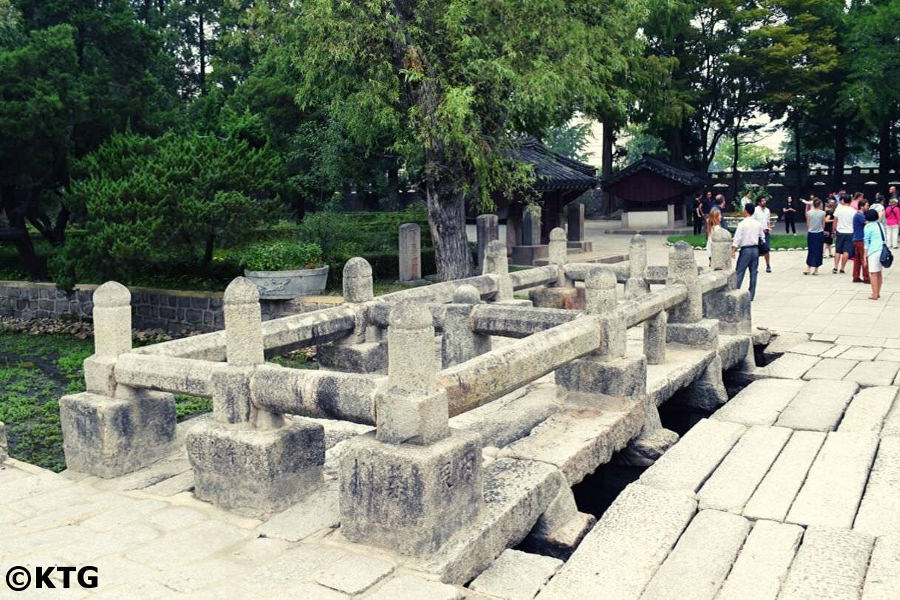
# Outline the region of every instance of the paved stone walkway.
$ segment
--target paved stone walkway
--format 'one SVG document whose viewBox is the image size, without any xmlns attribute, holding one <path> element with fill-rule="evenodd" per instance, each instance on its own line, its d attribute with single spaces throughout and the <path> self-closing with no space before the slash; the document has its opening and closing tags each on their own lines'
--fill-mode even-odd
<svg viewBox="0 0 900 600">
<path fill-rule="evenodd" d="M 807 341 L 786 335 L 781 342 L 789 351 L 756 374 L 765 377 L 750 384 L 710 418 L 700 422 L 617 499 L 571 557 L 537 597 L 541 600 L 590 598 L 619 599 L 857 599 L 900 599 L 900 404 L 896 376 L 900 362 L 878 359 L 895 355 L 885 339 L 880 346 Z M 792 369 L 771 368 L 782 362 L 803 365 Z M 840 370 L 827 361 L 843 360 Z"/>
</svg>

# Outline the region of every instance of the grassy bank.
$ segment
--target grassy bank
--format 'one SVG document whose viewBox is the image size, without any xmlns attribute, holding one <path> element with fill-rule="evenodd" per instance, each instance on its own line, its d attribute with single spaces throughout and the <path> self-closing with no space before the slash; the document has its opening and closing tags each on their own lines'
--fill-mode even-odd
<svg viewBox="0 0 900 600">
<path fill-rule="evenodd" d="M 39 334 L 23 333 L 0 329 L 0 420 L 6 424 L 11 457 L 59 472 L 65 469 L 60 425 L 58 400 L 61 396 L 84 391 L 82 361 L 94 351 L 92 339 L 82 339 L 62 334 Z M 211 402 L 207 399 L 185 396 L 176 396 L 177 419 L 182 420 L 193 415 L 211 410 Z"/>
<path fill-rule="evenodd" d="M 770 237 L 771 250 L 798 248 L 806 248 L 806 235 L 800 235 L 796 236 L 781 234 L 775 234 Z M 706 247 L 706 235 L 700 235 L 685 235 L 669 236 L 666 241 L 673 243 L 680 241 L 684 241 L 694 247 Z"/>
</svg>

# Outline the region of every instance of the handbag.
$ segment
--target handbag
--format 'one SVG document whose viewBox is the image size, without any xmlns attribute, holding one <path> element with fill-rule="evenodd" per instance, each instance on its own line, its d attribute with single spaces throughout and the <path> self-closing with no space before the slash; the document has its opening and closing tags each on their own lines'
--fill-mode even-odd
<svg viewBox="0 0 900 600">
<path fill-rule="evenodd" d="M 882 238 L 883 244 L 881 251 L 880 257 L 880 261 L 883 268 L 890 268 L 894 259 L 893 255 L 891 251 L 887 245 L 885 239 L 884 231 L 881 225 L 879 223 L 879 230 Z"/>
</svg>

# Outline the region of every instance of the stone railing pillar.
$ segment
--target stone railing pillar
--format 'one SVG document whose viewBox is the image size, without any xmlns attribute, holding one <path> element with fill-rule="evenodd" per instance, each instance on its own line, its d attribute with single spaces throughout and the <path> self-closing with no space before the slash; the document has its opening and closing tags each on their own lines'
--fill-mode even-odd
<svg viewBox="0 0 900 600">
<path fill-rule="evenodd" d="M 286 424 L 283 415 L 256 406 L 251 399 L 250 381 L 256 366 L 265 362 L 258 288 L 242 276 L 229 283 L 224 295 L 224 310 L 227 365 L 215 372 L 212 379 L 214 419 L 198 422 L 187 434 L 187 450 L 194 474 L 196 496 L 222 507 L 253 516 L 261 516 L 282 510 L 305 496 L 321 482 L 324 459 L 324 433 L 321 425 L 304 421 Z M 235 457 L 229 461 L 221 457 Z"/>
<path fill-rule="evenodd" d="M 632 298 L 650 292 L 650 287 L 646 279 L 647 263 L 647 243 L 645 238 L 641 234 L 636 234 L 631 238 L 629 246 L 629 276 L 625 284 L 625 298 Z"/>
<path fill-rule="evenodd" d="M 497 215 L 493 214 L 483 214 L 476 217 L 477 253 L 478 268 L 483 267 L 485 254 L 487 247 L 490 242 L 499 240 L 499 220 Z"/>
<path fill-rule="evenodd" d="M 549 264 L 558 267 L 557 281 L 556 285 L 561 287 L 568 284 L 565 272 L 564 266 L 567 261 L 567 247 L 566 232 L 561 228 L 553 228 L 549 235 L 549 248 L 548 250 Z"/>
<path fill-rule="evenodd" d="M 617 282 L 615 273 L 609 268 L 599 267 L 590 271 L 585 280 L 585 312 L 601 321 L 602 327 L 602 336 L 599 349 L 594 353 L 583 358 L 575 360 L 556 371 L 556 384 L 569 391 L 625 397 L 640 396 L 646 394 L 646 360 L 644 356 L 626 357 L 626 329 L 624 320 L 617 312 Z"/>
<path fill-rule="evenodd" d="M 720 332 L 731 335 L 740 334 L 750 334 L 752 330 L 751 305 L 748 291 L 736 290 L 736 278 L 731 259 L 731 247 L 732 237 L 728 231 L 722 228 L 714 230 L 711 242 L 711 266 L 713 270 L 727 272 L 728 283 L 725 289 L 704 296 L 703 303 L 704 317 L 718 319 Z"/>
<path fill-rule="evenodd" d="M 171 394 L 138 390 L 116 383 L 115 366 L 119 356 L 131 350 L 131 294 L 126 287 L 116 282 L 107 282 L 96 289 L 93 295 L 93 309 L 95 353 L 84 362 L 86 392 L 61 398 L 59 405 L 67 467 L 71 470 L 108 478 L 131 472 L 154 462 L 171 452 L 175 435 L 175 417 L 174 398 Z"/>
<path fill-rule="evenodd" d="M 668 272 L 666 285 L 681 284 L 686 285 L 688 292 L 688 297 L 683 303 L 671 309 L 669 315 L 669 323 L 698 323 L 702 318 L 702 291 L 699 280 L 698 270 L 692 247 L 680 240 L 670 249 L 669 256 Z"/>
<path fill-rule="evenodd" d="M 481 273 L 495 276 L 498 286 L 498 290 L 495 298 L 495 302 L 514 302 L 512 281 L 509 276 L 509 264 L 506 249 L 500 241 L 493 241 L 488 244 Z"/>
<path fill-rule="evenodd" d="M 322 344 L 317 347 L 317 360 L 321 368 L 345 372 L 372 373 L 382 373 L 386 371 L 387 361 L 385 330 L 369 322 L 368 311 L 360 305 L 356 311 L 354 329 L 346 336 L 332 343 Z M 352 306 L 359 305 L 371 301 L 374 297 L 372 268 L 366 260 L 360 257 L 354 257 L 346 262 L 343 271 L 343 296 L 345 305 Z"/>
<path fill-rule="evenodd" d="M 421 230 L 419 225 L 415 223 L 406 223 L 400 225 L 398 235 L 399 255 L 399 281 L 404 282 L 417 281 L 422 279 L 421 251 Z"/>
<path fill-rule="evenodd" d="M 557 268 L 557 281 L 553 287 L 542 287 L 531 291 L 529 295 L 531 301 L 534 306 L 540 308 L 573 309 L 581 309 L 583 305 L 583 290 L 575 287 L 574 281 L 567 277 L 565 271 L 565 266 L 567 259 L 568 246 L 565 231 L 561 228 L 555 228 L 550 232 L 548 249 L 549 264 Z"/>
<path fill-rule="evenodd" d="M 481 303 L 480 294 L 474 286 L 468 285 L 462 285 L 456 289 L 453 299 L 453 303 L 447 306 L 444 321 L 442 341 L 442 367 L 447 368 L 467 361 L 491 350 L 491 340 L 490 336 L 479 334 L 472 330 L 471 316 L 474 306 Z"/>
<path fill-rule="evenodd" d="M 457 531 L 477 518 L 483 506 L 480 440 L 477 434 L 449 429 L 447 392 L 436 384 L 438 368 L 434 350 L 434 331 L 431 312 L 424 305 L 407 302 L 392 307 L 388 335 L 389 368 L 387 386 L 375 396 L 376 432 L 351 439 L 341 458 L 340 489 L 341 531 L 351 541 L 386 547 L 404 554 L 419 556 L 434 552 Z"/>
<path fill-rule="evenodd" d="M 605 359 L 613 359 L 625 356 L 626 348 L 626 330 L 624 321 L 616 316 L 617 300 L 617 281 L 615 273 L 610 269 L 598 268 L 591 271 L 585 279 L 585 312 L 600 318 L 603 323 L 604 340 L 596 355 Z"/>
<path fill-rule="evenodd" d="M 661 311 L 644 323 L 644 353 L 647 359 L 648 364 L 654 365 L 663 364 L 665 361 L 666 352 L 667 320 L 668 316 L 666 311 Z"/>
</svg>

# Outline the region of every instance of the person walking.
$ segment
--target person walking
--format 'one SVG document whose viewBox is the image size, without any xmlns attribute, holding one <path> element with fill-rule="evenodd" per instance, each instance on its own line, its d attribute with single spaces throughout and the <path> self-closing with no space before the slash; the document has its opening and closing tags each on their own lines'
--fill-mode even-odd
<svg viewBox="0 0 900 600">
<path fill-rule="evenodd" d="M 796 209 L 794 206 L 792 197 L 788 196 L 784 210 L 785 233 L 788 234 L 796 235 L 796 225 L 795 227 Z"/>
<path fill-rule="evenodd" d="M 897 198 L 891 198 L 888 205 L 885 209 L 885 221 L 887 237 L 886 239 L 890 248 L 895 249 L 898 247 L 898 231 L 900 231 L 900 209 Z"/>
<path fill-rule="evenodd" d="M 869 208 L 868 200 L 863 197 L 856 197 L 858 205 L 858 209 L 853 218 L 853 230 L 852 239 L 854 254 L 854 261 L 852 282 L 857 283 L 870 283 L 869 273 L 866 267 L 866 250 L 864 240 L 864 231 L 866 223 L 866 213 Z M 876 219 L 877 221 L 877 211 L 875 211 Z"/>
<path fill-rule="evenodd" d="M 823 262 L 824 228 L 825 212 L 821 209 L 822 203 L 818 198 L 814 200 L 813 209 L 806 214 L 807 234 L 807 253 L 806 268 L 803 275 L 809 275 L 812 267 L 812 275 L 816 275 Z"/>
<path fill-rule="evenodd" d="M 823 234 L 824 232 L 824 248 L 827 252 L 827 257 L 833 258 L 834 254 L 833 250 L 834 230 L 835 221 L 834 216 L 835 204 L 830 200 L 825 208 L 824 229 Z"/>
<path fill-rule="evenodd" d="M 840 200 L 834 212 L 834 225 L 836 230 L 835 241 L 834 267 L 832 271 L 833 274 L 841 273 L 845 273 L 846 264 L 853 249 L 853 219 L 856 212 L 850 206 L 850 200 L 849 196 L 839 196 Z"/>
<path fill-rule="evenodd" d="M 694 197 L 693 212 L 693 235 L 699 235 L 703 229 L 704 220 L 703 207 L 703 196 L 701 192 L 697 192 Z"/>
<path fill-rule="evenodd" d="M 766 263 L 766 272 L 771 274 L 770 257 L 770 225 L 771 221 L 770 216 L 770 210 L 766 207 L 767 201 L 767 197 L 763 196 L 757 200 L 757 204 L 751 216 L 760 224 L 764 231 L 765 251 L 763 255 Z"/>
<path fill-rule="evenodd" d="M 885 233 L 876 210 L 870 209 L 865 214 L 866 224 L 864 228 L 864 240 L 866 267 L 870 277 L 870 282 L 872 289 L 872 294 L 869 299 L 876 300 L 880 299 L 880 293 L 883 282 L 883 266 L 880 260 L 882 249 L 885 244 Z"/>
<path fill-rule="evenodd" d="M 732 242 L 732 261 L 738 252 L 736 266 L 736 288 L 740 289 L 746 272 L 749 271 L 749 289 L 751 301 L 755 298 L 759 258 L 759 245 L 765 242 L 765 233 L 760 223 L 752 216 L 755 210 L 753 204 L 748 203 L 744 205 L 743 212 L 744 219 L 738 224 Z"/>
</svg>

